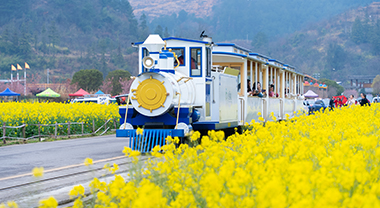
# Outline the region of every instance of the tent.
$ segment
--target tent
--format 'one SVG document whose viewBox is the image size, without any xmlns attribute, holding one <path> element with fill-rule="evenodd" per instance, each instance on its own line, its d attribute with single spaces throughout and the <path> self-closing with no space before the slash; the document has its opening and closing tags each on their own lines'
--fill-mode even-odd
<svg viewBox="0 0 380 208">
<path fill-rule="evenodd" d="M 343 102 L 345 104 L 347 102 L 347 98 L 343 95 L 339 95 L 341 96 L 333 96 L 334 99 L 340 98 Z"/>
<path fill-rule="evenodd" d="M 304 97 L 315 98 L 319 97 L 319 95 L 315 93 L 311 90 L 308 90 L 304 95 Z"/>
<path fill-rule="evenodd" d="M 0 96 L 20 96 L 20 94 L 18 93 L 16 93 L 12 91 L 8 88 L 7 88 L 2 92 L 1 91 Z"/>
<path fill-rule="evenodd" d="M 84 90 L 82 88 L 73 94 L 69 94 L 69 96 L 80 96 L 89 95 L 89 93 Z"/>
<path fill-rule="evenodd" d="M 13 100 L 11 99 L 9 99 L 10 96 L 20 96 L 20 94 L 18 93 L 13 92 L 13 91 L 8 88 L 6 89 L 0 93 L 0 96 L 8 96 L 8 101 L 9 100 Z"/>
<path fill-rule="evenodd" d="M 35 95 L 38 97 L 50 97 L 48 98 L 56 97 L 60 97 L 60 94 L 59 94 L 55 92 L 49 88 L 44 91 Z"/>
<path fill-rule="evenodd" d="M 94 94 L 101 95 L 99 94 L 104 94 L 100 89 L 99 91 Z"/>
</svg>

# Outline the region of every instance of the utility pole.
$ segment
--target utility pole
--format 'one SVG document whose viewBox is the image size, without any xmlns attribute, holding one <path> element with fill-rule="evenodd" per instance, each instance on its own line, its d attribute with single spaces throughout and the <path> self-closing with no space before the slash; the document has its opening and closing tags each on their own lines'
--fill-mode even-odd
<svg viewBox="0 0 380 208">
<path fill-rule="evenodd" d="M 31 68 L 30 67 L 25 61 L 25 65 L 24 69 L 25 67 L 24 76 L 24 100 L 26 97 L 26 70 Z"/>
<path fill-rule="evenodd" d="M 49 84 L 49 67 L 47 70 L 47 84 Z"/>
</svg>

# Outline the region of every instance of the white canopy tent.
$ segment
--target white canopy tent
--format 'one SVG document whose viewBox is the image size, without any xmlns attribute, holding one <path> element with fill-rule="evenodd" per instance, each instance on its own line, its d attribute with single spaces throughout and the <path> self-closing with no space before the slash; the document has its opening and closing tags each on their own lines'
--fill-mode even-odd
<svg viewBox="0 0 380 208">
<path fill-rule="evenodd" d="M 319 95 L 315 93 L 311 90 L 308 90 L 304 95 L 305 98 L 315 98 L 319 97 Z"/>
</svg>

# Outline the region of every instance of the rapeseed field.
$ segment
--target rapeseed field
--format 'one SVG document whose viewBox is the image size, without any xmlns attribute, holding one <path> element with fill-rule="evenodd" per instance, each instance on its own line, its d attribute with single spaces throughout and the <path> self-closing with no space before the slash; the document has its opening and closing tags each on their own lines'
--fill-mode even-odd
<svg viewBox="0 0 380 208">
<path fill-rule="evenodd" d="M 201 138 L 201 144 L 194 147 L 186 144 L 176 147 L 177 138 L 168 138 L 168 144 L 161 148 L 156 146 L 151 154 L 158 159 L 148 160 L 143 168 L 139 169 L 139 153 L 128 148 L 124 148 L 125 155 L 133 158 L 135 168 L 129 174 L 128 180 L 115 173 L 115 179 L 107 183 L 96 178 L 91 182 L 90 187 L 75 186 L 69 195 L 77 198 L 74 203 L 74 207 L 237 207 L 255 207 L 259 208 L 278 207 L 380 207 L 380 135 L 380 104 L 369 107 L 353 106 L 308 116 L 304 115 L 282 122 L 253 122 L 247 125 L 245 133 L 232 135 L 225 140 L 223 132 L 210 131 L 208 136 L 201 137 L 196 131 L 189 140 L 195 143 Z M 83 202 L 85 189 L 90 190 L 95 198 L 90 204 Z M 40 207 L 53 207 L 57 204 L 52 197 L 41 202 Z M 118 169 L 116 165 L 104 167 L 113 173 Z"/>
<path fill-rule="evenodd" d="M 101 105 L 93 103 L 81 103 L 67 104 L 51 102 L 38 103 L 38 102 L 10 102 L 6 103 L 0 103 L 0 124 L 4 123 L 8 126 L 19 126 L 23 124 L 53 124 L 57 123 L 80 122 L 84 122 L 84 132 L 87 133 L 92 132 L 93 123 L 94 121 L 95 127 L 99 127 L 104 124 L 106 119 L 113 118 L 117 119 L 120 117 L 118 113 L 118 106 L 115 104 L 105 105 Z M 15 137 L 21 137 L 22 133 L 22 129 L 7 129 L 6 136 Z M 30 125 L 26 127 L 26 137 L 32 136 L 38 134 L 37 126 Z M 50 127 L 41 127 L 41 133 L 48 135 L 54 134 L 54 126 Z M 59 125 L 59 129 L 58 134 L 64 135 L 67 131 L 67 126 Z M 76 131 L 77 133 L 81 132 L 81 125 L 72 125 L 71 134 Z"/>
</svg>

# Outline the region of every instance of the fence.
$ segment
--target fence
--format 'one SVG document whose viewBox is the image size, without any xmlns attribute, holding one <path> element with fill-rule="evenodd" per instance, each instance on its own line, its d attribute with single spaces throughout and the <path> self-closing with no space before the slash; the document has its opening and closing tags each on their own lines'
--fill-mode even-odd
<svg viewBox="0 0 380 208">
<path fill-rule="evenodd" d="M 19 126 L 6 126 L 6 123 L 3 123 L 2 127 L 2 135 L 1 140 L 2 138 L 5 145 L 7 139 L 19 139 L 26 140 L 35 138 L 39 138 L 39 141 L 41 141 L 43 137 L 53 137 L 55 140 L 59 137 L 66 137 L 70 138 L 72 136 L 80 136 L 93 135 L 97 134 L 100 130 L 104 128 L 104 131 L 99 135 L 102 135 L 108 131 L 112 127 L 112 123 L 107 128 L 107 124 L 112 121 L 114 129 L 110 130 L 116 130 L 120 124 L 117 123 L 115 118 L 106 120 L 105 119 L 105 123 L 96 129 L 96 123 L 94 119 L 90 128 L 90 133 L 84 132 L 86 127 L 88 132 L 89 127 L 88 123 L 87 125 L 83 122 L 70 122 L 64 123 L 44 124 L 23 124 Z M 13 131 L 7 133 L 7 129 L 13 129 Z M 48 127 L 48 131 L 44 131 L 44 127 Z M 67 125 L 67 128 L 63 127 Z M 80 133 L 77 133 L 79 129 Z M 49 133 L 53 131 L 55 133 Z M 21 137 L 18 137 L 19 133 Z M 29 132 L 27 136 L 27 131 Z M 15 136 L 10 136 L 14 134 Z"/>
</svg>

